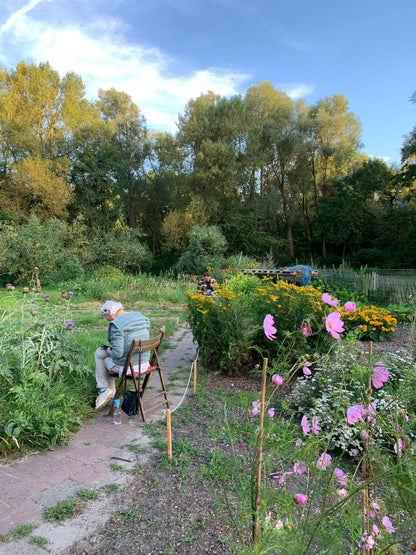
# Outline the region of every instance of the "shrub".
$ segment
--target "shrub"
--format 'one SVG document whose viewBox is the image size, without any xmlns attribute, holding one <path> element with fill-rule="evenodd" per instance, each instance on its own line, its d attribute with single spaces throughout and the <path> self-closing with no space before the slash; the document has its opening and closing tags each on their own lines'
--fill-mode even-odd
<svg viewBox="0 0 416 555">
<path fill-rule="evenodd" d="M 324 329 L 325 308 L 321 299 L 321 292 L 311 287 L 298 287 L 284 281 L 273 282 L 269 279 L 261 280 L 257 277 L 238 273 L 226 280 L 225 284 L 218 289 L 217 301 L 196 293 L 188 293 L 188 320 L 204 361 L 210 367 L 229 371 L 239 366 L 257 362 L 260 358 L 258 351 L 271 360 L 277 357 L 281 342 L 289 349 L 288 364 L 301 355 L 312 354 L 324 348 L 328 340 L 328 335 Z M 274 318 L 277 330 L 276 341 L 272 342 L 265 337 L 262 324 L 266 314 L 271 314 Z M 307 337 L 302 334 L 301 325 L 304 320 L 308 322 L 311 328 L 311 335 Z"/>
<path fill-rule="evenodd" d="M 377 341 L 382 341 L 391 337 L 397 325 L 397 319 L 393 316 L 389 310 L 372 305 L 370 306 L 357 307 L 356 312 L 348 312 L 341 306 L 341 317 L 344 322 L 344 326 L 347 331 L 355 330 L 356 335 L 359 339 L 363 339 Z"/>
<path fill-rule="evenodd" d="M 84 365 L 85 354 L 81 347 L 76 344 L 72 326 L 65 325 L 70 319 L 70 302 L 56 306 L 40 298 L 34 305 L 29 299 L 16 297 L 15 310 L 4 311 L 0 316 L 0 417 L 0 454 L 14 449 L 37 448 L 45 448 L 53 449 L 56 443 L 65 443 L 82 422 L 82 418 L 90 411 L 88 382 L 92 383 L 91 370 Z"/>
<path fill-rule="evenodd" d="M 191 231 L 189 244 L 187 250 L 180 258 L 175 267 L 176 273 L 195 274 L 202 274 L 208 266 L 217 266 L 219 261 L 224 255 L 227 245 L 226 240 L 218 226 L 199 225 L 195 225 Z"/>
</svg>

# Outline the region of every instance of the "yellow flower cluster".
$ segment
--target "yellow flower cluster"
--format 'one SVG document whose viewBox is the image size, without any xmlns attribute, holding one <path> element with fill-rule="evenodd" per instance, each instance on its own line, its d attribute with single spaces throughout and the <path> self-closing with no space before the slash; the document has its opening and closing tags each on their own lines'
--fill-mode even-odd
<svg viewBox="0 0 416 555">
<path fill-rule="evenodd" d="M 372 305 L 370 306 L 358 307 L 356 312 L 347 312 L 344 307 L 341 307 L 341 319 L 346 323 L 348 323 L 354 326 L 362 326 L 361 329 L 363 333 L 376 333 L 381 334 L 393 333 L 397 324 L 397 319 L 388 310 Z"/>
</svg>

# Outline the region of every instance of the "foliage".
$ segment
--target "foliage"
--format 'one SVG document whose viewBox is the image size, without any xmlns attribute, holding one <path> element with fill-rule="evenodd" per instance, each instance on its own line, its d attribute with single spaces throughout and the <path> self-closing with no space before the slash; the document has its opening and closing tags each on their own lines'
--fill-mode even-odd
<svg viewBox="0 0 416 555">
<path fill-rule="evenodd" d="M 15 303 L 14 310 L 4 310 L 0 317 L 1 368 L 0 373 L 1 396 L 0 413 L 0 453 L 6 453 L 13 449 L 54 448 L 56 444 L 67 442 L 71 435 L 80 425 L 84 416 L 90 411 L 89 404 L 91 392 L 88 386 L 91 376 L 90 369 L 83 364 L 85 353 L 77 344 L 71 327 L 65 324 L 70 321 L 73 308 L 70 300 L 61 305 L 53 306 L 50 301 L 38 297 L 35 303 L 25 297 L 21 298 L 12 291 Z"/>
<path fill-rule="evenodd" d="M 76 221 L 71 225 L 55 218 L 43 222 L 35 215 L 31 215 L 26 223 L 20 226 L 11 225 L 3 226 L 0 237 L 0 242 L 5 250 L 5 256 L 0 264 L 0 273 L 5 281 L 14 281 L 26 285 L 33 276 L 34 268 L 38 268 L 43 281 L 63 276 L 63 269 L 67 271 L 66 279 L 70 279 L 83 272 L 83 264 L 87 257 L 88 248 L 83 237 L 84 228 L 82 221 Z"/>
<path fill-rule="evenodd" d="M 207 267 L 213 265 L 217 259 L 224 255 L 226 248 L 226 241 L 221 231 L 217 226 L 194 225 L 191 232 L 189 244 L 187 249 L 181 257 L 176 265 L 176 269 L 178 273 L 196 274 L 201 274 L 205 271 Z"/>
<path fill-rule="evenodd" d="M 386 309 L 372 305 L 368 306 L 357 307 L 357 311 L 349 312 L 343 307 L 340 308 L 341 316 L 345 326 L 346 331 L 354 330 L 358 339 L 365 339 L 375 341 L 382 341 L 391 337 L 397 325 L 397 319 L 392 316 L 391 312 Z"/>
<path fill-rule="evenodd" d="M 265 314 L 272 313 L 277 323 L 277 341 L 286 341 L 289 349 L 289 359 L 293 360 L 298 354 L 315 353 L 326 343 L 327 335 L 324 331 L 323 317 L 325 313 L 320 291 L 311 287 L 298 287 L 284 281 L 273 282 L 269 279 L 261 280 L 257 277 L 238 273 L 228 278 L 219 289 L 215 299 L 196 293 L 188 292 L 187 318 L 204 361 L 210 368 L 216 368 L 228 371 L 257 360 L 259 348 L 270 360 L 277 357 L 276 345 L 265 338 L 262 325 Z M 301 331 L 301 325 L 304 320 L 309 322 L 312 332 L 310 337 L 305 337 Z"/>
</svg>

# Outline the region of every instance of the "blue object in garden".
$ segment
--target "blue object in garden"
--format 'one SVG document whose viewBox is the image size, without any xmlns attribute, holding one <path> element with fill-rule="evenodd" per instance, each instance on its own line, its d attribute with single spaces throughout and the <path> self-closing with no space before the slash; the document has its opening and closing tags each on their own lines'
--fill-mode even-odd
<svg viewBox="0 0 416 555">
<path fill-rule="evenodd" d="M 306 265 L 295 265 L 297 266 L 290 267 L 289 266 L 288 271 L 293 271 L 300 272 L 302 275 L 301 286 L 307 286 L 311 284 L 311 272 L 315 272 L 317 270 L 312 269 L 310 266 Z"/>
</svg>

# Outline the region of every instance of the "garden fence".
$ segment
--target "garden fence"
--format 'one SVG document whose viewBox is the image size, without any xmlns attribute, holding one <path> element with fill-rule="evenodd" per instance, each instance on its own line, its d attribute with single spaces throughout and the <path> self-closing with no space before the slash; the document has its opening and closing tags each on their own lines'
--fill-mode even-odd
<svg viewBox="0 0 416 555">
<path fill-rule="evenodd" d="M 377 302 L 395 303 L 409 301 L 410 296 L 414 297 L 416 294 L 416 269 L 379 269 L 371 272 L 365 271 L 356 271 L 341 268 L 337 269 L 319 269 L 319 277 L 327 283 L 345 287 L 354 292 L 367 295 L 369 299 L 376 303 Z"/>
</svg>

